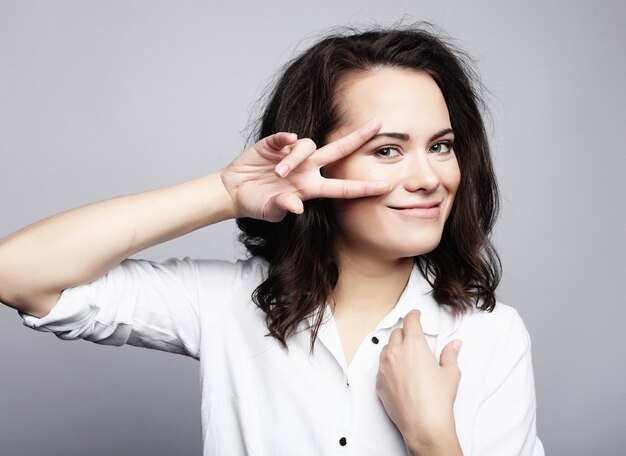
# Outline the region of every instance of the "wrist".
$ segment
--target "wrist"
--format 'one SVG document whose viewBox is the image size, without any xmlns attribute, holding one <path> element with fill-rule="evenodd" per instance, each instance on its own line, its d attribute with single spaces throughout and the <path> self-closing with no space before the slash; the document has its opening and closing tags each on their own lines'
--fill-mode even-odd
<svg viewBox="0 0 626 456">
<path fill-rule="evenodd" d="M 233 198 L 227 190 L 223 182 L 222 175 L 223 170 L 219 170 L 203 177 L 204 194 L 208 197 L 206 202 L 206 206 L 209 211 L 209 224 L 235 218 L 239 216 L 236 204 Z"/>
<path fill-rule="evenodd" d="M 409 456 L 462 456 L 462 452 L 456 432 L 455 426 L 451 425 L 436 431 L 434 430 L 427 433 L 418 433 L 403 435 L 407 452 Z"/>
</svg>

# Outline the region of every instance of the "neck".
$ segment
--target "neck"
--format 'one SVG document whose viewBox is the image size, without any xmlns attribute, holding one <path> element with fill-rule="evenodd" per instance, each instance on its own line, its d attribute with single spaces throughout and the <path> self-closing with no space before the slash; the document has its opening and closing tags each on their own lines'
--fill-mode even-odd
<svg viewBox="0 0 626 456">
<path fill-rule="evenodd" d="M 414 261 L 413 257 L 384 261 L 366 254 L 354 252 L 339 251 L 337 257 L 339 273 L 338 281 L 333 293 L 335 306 L 333 312 L 342 315 L 378 316 L 389 312 L 395 306 L 407 283 L 413 267 Z"/>
</svg>

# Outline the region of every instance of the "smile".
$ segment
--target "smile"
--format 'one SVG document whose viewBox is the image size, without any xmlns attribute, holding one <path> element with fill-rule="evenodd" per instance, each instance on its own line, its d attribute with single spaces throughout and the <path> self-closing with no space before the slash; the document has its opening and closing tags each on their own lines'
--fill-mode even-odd
<svg viewBox="0 0 626 456">
<path fill-rule="evenodd" d="M 440 213 L 440 203 L 429 203 L 425 204 L 414 205 L 403 207 L 393 207 L 389 206 L 389 208 L 401 215 L 409 217 L 427 219 L 433 219 L 438 217 Z"/>
</svg>

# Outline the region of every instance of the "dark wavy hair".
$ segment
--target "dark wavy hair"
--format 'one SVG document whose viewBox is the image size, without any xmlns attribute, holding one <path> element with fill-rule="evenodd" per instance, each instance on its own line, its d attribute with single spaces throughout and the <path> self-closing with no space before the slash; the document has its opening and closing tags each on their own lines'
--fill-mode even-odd
<svg viewBox="0 0 626 456">
<path fill-rule="evenodd" d="M 286 65 L 270 96 L 256 132 L 257 139 L 282 131 L 297 133 L 300 138 L 309 137 L 319 146 L 324 145 L 329 134 L 339 123 L 339 115 L 335 94 L 338 83 L 347 73 L 383 67 L 410 69 L 426 73 L 438 84 L 446 102 L 455 136 L 455 151 L 461 172 L 461 181 L 439 245 L 431 252 L 415 257 L 418 267 L 433 289 L 433 296 L 439 304 L 448 306 L 457 314 L 474 308 L 491 312 L 496 304 L 495 291 L 500 279 L 501 263 L 489 238 L 498 210 L 498 192 L 482 115 L 485 111 L 480 82 L 468 56 L 453 45 L 429 24 L 404 28 L 336 32 L 325 37 Z M 269 333 L 288 349 L 286 340 L 309 314 L 319 310 L 310 340 L 312 352 L 323 315 L 323 307 L 330 301 L 338 279 L 338 270 L 333 253 L 334 234 L 337 229 L 329 202 L 322 200 L 305 201 L 305 212 L 300 215 L 289 213 L 279 224 L 248 218 L 236 219 L 241 232 L 239 239 L 251 254 L 265 258 L 269 263 L 268 277 L 253 293 L 252 299 L 265 313 Z"/>
</svg>

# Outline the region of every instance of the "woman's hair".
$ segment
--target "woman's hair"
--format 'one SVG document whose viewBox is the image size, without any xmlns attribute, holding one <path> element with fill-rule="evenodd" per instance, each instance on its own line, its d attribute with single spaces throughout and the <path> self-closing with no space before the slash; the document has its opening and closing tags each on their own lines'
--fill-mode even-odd
<svg viewBox="0 0 626 456">
<path fill-rule="evenodd" d="M 260 138 L 282 131 L 297 133 L 300 138 L 309 137 L 320 147 L 339 122 L 339 111 L 335 98 L 338 82 L 348 73 L 386 67 L 417 70 L 428 74 L 438 85 L 446 101 L 455 138 L 454 148 L 461 172 L 461 182 L 439 245 L 431 252 L 415 257 L 418 267 L 433 289 L 433 296 L 439 304 L 448 306 L 457 314 L 474 307 L 491 312 L 495 305 L 495 290 L 500 280 L 501 264 L 489 238 L 498 210 L 498 194 L 482 114 L 484 104 L 480 96 L 480 83 L 465 54 L 431 31 L 431 26 L 371 30 L 363 32 L 348 31 L 327 36 L 288 64 L 271 93 L 256 135 Z M 310 343 L 312 352 L 326 304 L 330 301 L 339 276 L 333 246 L 337 228 L 329 202 L 324 200 L 305 201 L 305 212 L 300 215 L 289 213 L 279 224 L 248 218 L 236 219 L 241 232 L 239 239 L 251 254 L 265 258 L 269 263 L 268 278 L 254 291 L 253 300 L 265 313 L 268 332 L 287 348 L 286 339 L 309 314 L 318 311 Z"/>
</svg>

